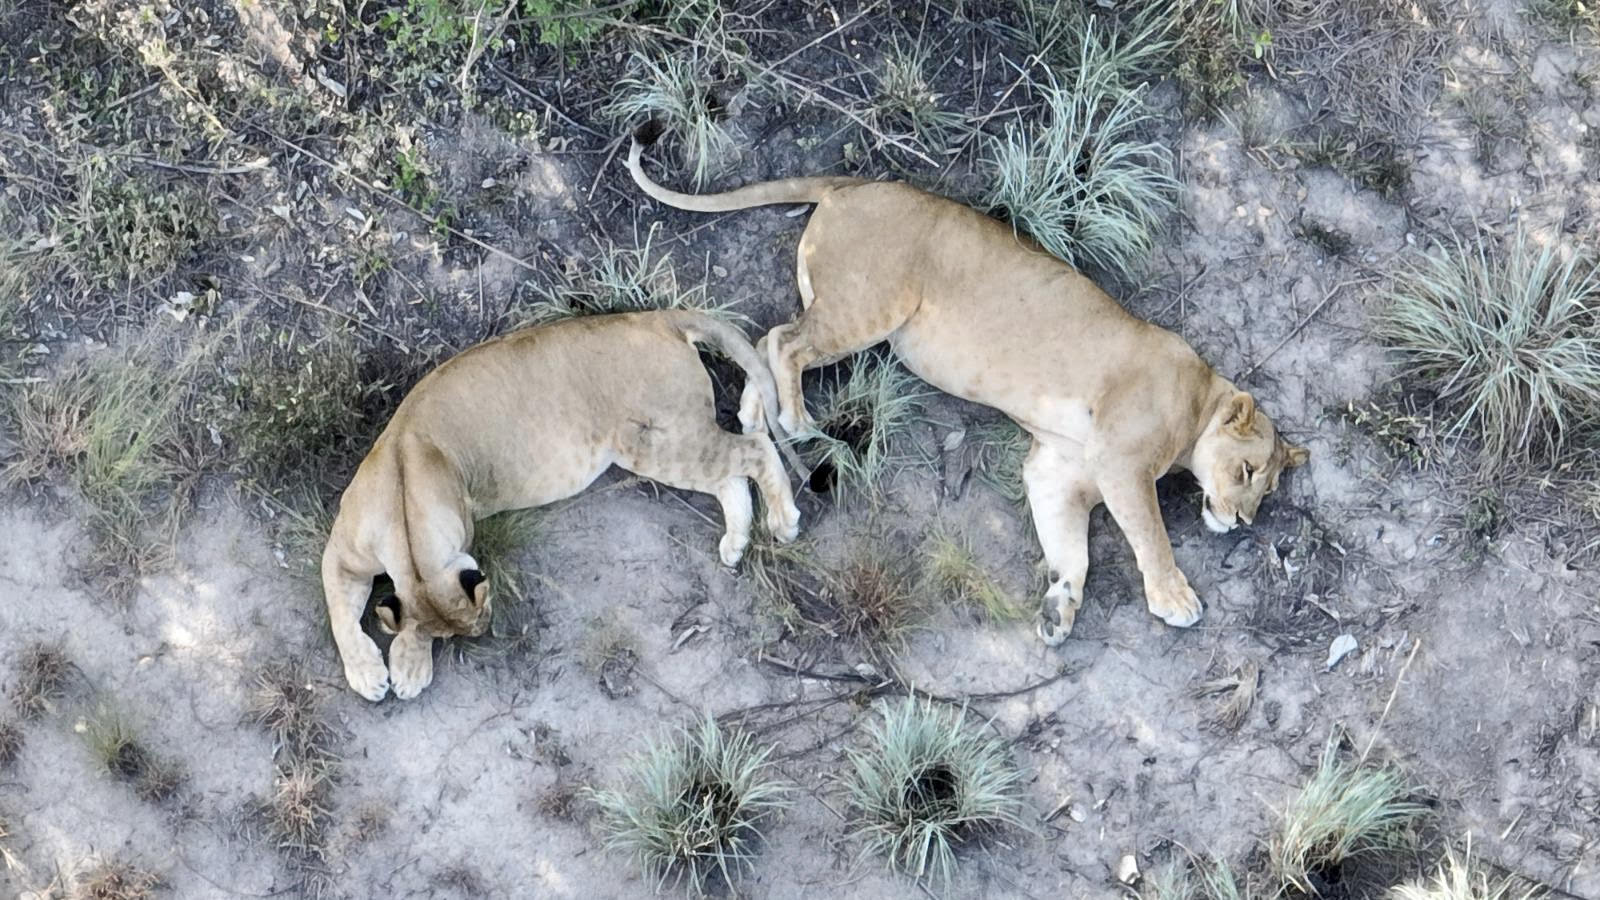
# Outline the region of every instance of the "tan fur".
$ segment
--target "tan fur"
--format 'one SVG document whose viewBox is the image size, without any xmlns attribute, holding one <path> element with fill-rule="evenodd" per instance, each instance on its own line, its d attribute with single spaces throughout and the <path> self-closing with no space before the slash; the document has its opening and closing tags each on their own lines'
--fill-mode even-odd
<svg viewBox="0 0 1600 900">
<path fill-rule="evenodd" d="M 683 195 L 652 183 L 641 169 L 637 142 L 627 165 L 645 192 L 670 205 L 705 211 L 728 211 L 768 202 L 815 202 L 817 206 L 798 244 L 797 279 L 804 311 L 795 322 L 773 328 L 757 346 L 767 354 L 778 388 L 782 428 L 790 434 L 813 428 L 801 391 L 801 372 L 887 340 L 911 372 L 949 393 L 1002 410 L 1034 437 L 1023 477 L 1051 576 L 1038 631 L 1052 645 L 1066 638 L 1081 604 L 1088 565 L 1088 523 L 1092 508 L 1104 501 L 1133 546 L 1151 612 L 1174 625 L 1189 626 L 1200 618 L 1201 605 L 1176 564 L 1158 507 L 1154 482 L 1170 470 L 1193 470 L 1203 489 L 1206 525 L 1224 531 L 1251 521 L 1264 495 L 1277 487 L 1280 470 L 1305 463 L 1308 451 L 1280 442 L 1270 418 L 1256 409 L 1253 399 L 1212 370 L 1179 336 L 1132 316 L 1084 276 L 1003 224 L 947 199 L 902 184 L 844 179 L 791 179 L 714 196 Z M 759 410 L 752 393 L 743 405 L 748 416 Z"/>
<path fill-rule="evenodd" d="M 766 506 L 768 528 L 783 541 L 797 536 L 799 516 L 778 452 L 769 436 L 758 432 L 765 415 L 745 418 L 745 434 L 734 435 L 717 427 L 710 379 L 690 342 L 713 343 L 740 365 L 767 414 L 778 415 L 773 382 L 760 356 L 737 329 L 695 311 L 658 311 L 574 319 L 513 333 L 467 350 L 426 375 L 405 398 L 343 495 L 323 557 L 322 573 L 332 628 L 351 687 L 370 700 L 380 700 L 391 687 L 399 698 L 413 697 L 431 681 L 433 638 L 483 632 L 491 616 L 488 589 L 469 553 L 474 521 L 504 510 L 544 505 L 578 493 L 613 464 L 675 487 L 711 493 L 720 500 L 727 525 L 719 553 L 724 564 L 735 566 L 748 543 L 752 514 L 749 480 L 756 482 Z M 395 583 L 398 607 L 379 609 L 380 620 L 395 636 L 386 666 L 376 645 L 358 626 L 375 576 L 386 571 Z"/>
</svg>

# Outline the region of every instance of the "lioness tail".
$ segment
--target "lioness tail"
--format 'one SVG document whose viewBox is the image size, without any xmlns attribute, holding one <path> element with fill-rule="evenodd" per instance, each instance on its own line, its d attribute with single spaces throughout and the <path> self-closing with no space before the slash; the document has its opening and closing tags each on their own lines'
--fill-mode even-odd
<svg viewBox="0 0 1600 900">
<path fill-rule="evenodd" d="M 652 121 L 636 129 L 626 165 L 635 182 L 652 198 L 676 208 L 699 212 L 717 212 L 737 210 L 766 205 L 790 203 L 816 203 L 826 192 L 839 188 L 866 183 L 865 179 L 843 176 L 798 177 L 748 185 L 725 193 L 702 195 L 682 193 L 666 188 L 649 178 L 642 169 L 641 160 L 644 147 L 654 143 L 661 133 L 660 124 Z"/>
<path fill-rule="evenodd" d="M 782 442 L 783 435 L 779 431 L 779 408 L 776 384 L 768 365 L 741 330 L 728 323 L 696 310 L 676 310 L 674 314 L 677 327 L 691 343 L 708 344 L 720 350 L 744 371 L 748 382 L 754 386 L 760 395 L 768 429 L 778 441 L 778 446 L 790 463 L 803 478 L 808 476 L 808 471 L 789 446 Z"/>
</svg>

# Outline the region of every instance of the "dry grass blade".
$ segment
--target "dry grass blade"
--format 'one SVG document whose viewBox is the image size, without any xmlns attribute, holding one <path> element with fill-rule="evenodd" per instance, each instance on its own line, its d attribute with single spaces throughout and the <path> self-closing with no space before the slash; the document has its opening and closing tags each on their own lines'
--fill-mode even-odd
<svg viewBox="0 0 1600 900">
<path fill-rule="evenodd" d="M 1459 855 L 1454 847 L 1448 848 L 1432 879 L 1417 879 L 1395 887 L 1388 894 L 1389 900 L 1533 900 L 1546 895 L 1545 891 L 1537 887 L 1519 887 L 1516 879 L 1509 877 L 1493 880 L 1473 858 L 1469 836 L 1464 850 Z"/>
<path fill-rule="evenodd" d="M 630 788 L 625 791 L 599 791 L 591 795 L 601 811 L 609 848 L 628 851 L 654 879 L 658 891 L 667 884 L 684 882 L 692 893 L 703 896 L 716 881 L 733 888 L 739 874 L 752 868 L 765 820 L 786 806 L 787 785 L 777 779 L 767 760 L 773 748 L 756 744 L 748 734 L 725 731 L 708 715 L 694 731 L 684 730 L 672 738 L 654 743 L 629 765 Z"/>
<path fill-rule="evenodd" d="M 1428 808 L 1409 799 L 1410 791 L 1403 774 L 1391 768 L 1364 767 L 1340 762 L 1337 739 L 1329 739 L 1316 771 L 1284 810 L 1269 849 L 1270 869 L 1276 881 L 1306 893 L 1314 890 L 1312 875 L 1322 878 L 1338 874 L 1338 868 L 1349 859 L 1360 854 L 1398 849 L 1408 842 L 1411 826 L 1427 814 Z"/>
<path fill-rule="evenodd" d="M 956 850 L 1008 827 L 1027 828 L 1021 817 L 1020 786 L 1022 775 L 1011 761 L 1003 743 L 983 732 L 966 727 L 964 711 L 949 710 L 911 697 L 885 707 L 882 718 L 869 727 L 866 749 L 848 751 L 851 770 L 844 783 L 854 809 L 849 828 L 863 841 L 862 854 L 884 856 L 893 869 L 941 887 L 948 887 L 957 870 Z"/>
</svg>

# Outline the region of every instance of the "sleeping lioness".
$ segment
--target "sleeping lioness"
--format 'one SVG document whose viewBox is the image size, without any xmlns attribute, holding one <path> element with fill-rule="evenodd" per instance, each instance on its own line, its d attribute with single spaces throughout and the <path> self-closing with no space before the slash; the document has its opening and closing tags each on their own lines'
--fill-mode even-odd
<svg viewBox="0 0 1600 900">
<path fill-rule="evenodd" d="M 504 510 L 542 505 L 576 494 L 613 464 L 672 486 L 716 494 L 727 526 L 719 546 L 721 562 L 734 567 L 748 545 L 753 509 L 747 479 L 756 482 L 766 507 L 768 527 L 779 540 L 792 540 L 798 533 L 799 515 L 776 446 L 760 429 L 766 416 L 779 416 L 773 380 L 762 359 L 738 329 L 698 312 L 673 310 L 588 317 L 518 331 L 471 348 L 429 373 L 410 391 L 344 491 L 321 564 L 331 626 L 350 686 L 369 700 L 379 701 L 392 686 L 397 698 L 413 698 L 432 681 L 432 639 L 458 634 L 481 634 L 489 624 L 490 606 L 484 575 L 468 552 L 476 520 Z M 741 416 L 746 434 L 727 433 L 716 423 L 711 382 L 691 342 L 714 344 L 743 369 L 758 412 Z M 377 646 L 358 625 L 376 575 L 387 572 L 394 582 L 396 599 L 376 609 L 380 625 L 394 636 L 387 667 Z"/>
<path fill-rule="evenodd" d="M 801 373 L 886 340 L 910 371 L 948 393 L 1002 410 L 1034 437 L 1022 474 L 1050 575 L 1037 632 L 1047 644 L 1056 645 L 1068 636 L 1083 598 L 1091 510 L 1103 501 L 1133 547 L 1150 611 L 1173 626 L 1190 626 L 1200 619 L 1201 604 L 1176 564 L 1159 510 L 1154 482 L 1177 468 L 1193 472 L 1204 492 L 1202 515 L 1208 527 L 1220 533 L 1251 522 L 1264 495 L 1276 489 L 1281 470 L 1305 463 L 1309 451 L 1284 443 L 1250 396 L 1213 371 L 1179 336 L 1132 316 L 1081 274 L 1008 226 L 962 205 L 907 185 L 845 177 L 794 178 L 752 185 L 722 194 L 698 196 L 665 189 L 644 174 L 641 149 L 655 137 L 648 126 L 637 135 L 626 164 L 635 181 L 652 198 L 681 209 L 716 213 L 784 202 L 817 204 L 798 246 L 797 277 L 803 312 L 795 322 L 774 327 L 756 346 L 765 353 L 778 386 L 781 428 L 794 435 L 814 428 L 801 392 Z M 761 415 L 756 393 L 745 396 L 745 416 Z"/>
</svg>

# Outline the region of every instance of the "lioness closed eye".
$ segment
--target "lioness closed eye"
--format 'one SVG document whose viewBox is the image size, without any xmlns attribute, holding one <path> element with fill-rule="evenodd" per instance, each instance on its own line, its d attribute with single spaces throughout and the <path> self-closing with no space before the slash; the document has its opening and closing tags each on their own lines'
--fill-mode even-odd
<svg viewBox="0 0 1600 900">
<path fill-rule="evenodd" d="M 1305 463 L 1309 451 L 1285 444 L 1251 397 L 1213 371 L 1179 336 L 1132 316 L 1079 272 L 1004 225 L 960 204 L 904 184 L 839 177 L 795 178 L 751 185 L 724 194 L 697 196 L 665 189 L 645 175 L 639 160 L 655 129 L 638 131 L 626 165 L 647 195 L 680 209 L 715 213 L 784 202 L 817 204 L 798 244 L 797 277 L 803 312 L 794 323 L 776 326 L 758 343 L 776 379 L 782 429 L 794 435 L 813 427 L 801 394 L 801 372 L 887 340 L 908 369 L 937 388 L 1005 412 L 1034 437 L 1023 474 L 1035 524 L 1051 574 L 1037 631 L 1048 645 L 1066 639 L 1081 605 L 1087 566 L 1090 510 L 1103 501 L 1133 546 L 1150 611 L 1174 626 L 1191 626 L 1201 617 L 1201 604 L 1176 564 L 1157 503 L 1155 481 L 1170 470 L 1190 469 L 1204 490 L 1203 518 L 1213 531 L 1251 522 L 1264 495 L 1276 489 L 1281 470 Z M 759 416 L 758 394 L 746 393 L 744 413 Z"/>
<path fill-rule="evenodd" d="M 798 535 L 799 515 L 775 444 L 761 431 L 777 410 L 774 384 L 763 360 L 738 329 L 694 311 L 659 311 L 580 318 L 524 330 L 474 346 L 426 375 L 405 398 L 345 491 L 321 562 L 332 629 L 350 686 L 369 700 L 380 701 L 391 687 L 400 698 L 412 698 L 431 682 L 433 638 L 484 632 L 491 618 L 488 586 L 469 550 L 475 521 L 500 511 L 543 505 L 578 493 L 613 464 L 669 485 L 717 495 L 726 521 L 719 556 L 728 567 L 736 565 L 748 544 L 753 510 L 749 481 L 755 481 L 766 507 L 768 528 L 781 541 Z M 691 342 L 713 343 L 744 370 L 757 412 L 740 415 L 745 434 L 729 434 L 716 424 L 711 382 Z M 358 625 L 375 576 L 382 572 L 393 579 L 396 596 L 376 609 L 379 624 L 394 637 L 386 666 L 380 650 Z"/>
</svg>

